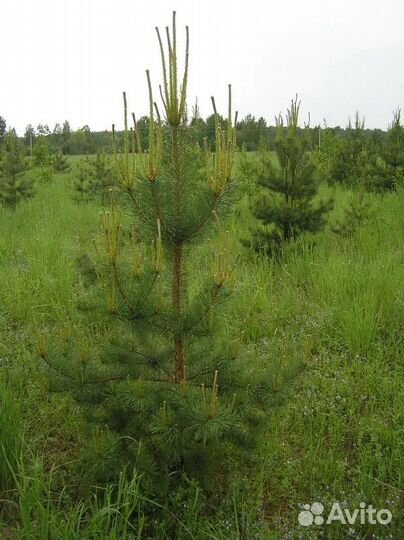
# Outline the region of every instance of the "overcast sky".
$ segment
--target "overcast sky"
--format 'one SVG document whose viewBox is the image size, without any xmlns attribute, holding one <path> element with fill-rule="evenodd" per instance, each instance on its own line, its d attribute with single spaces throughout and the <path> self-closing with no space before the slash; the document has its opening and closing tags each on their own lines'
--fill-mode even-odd
<svg viewBox="0 0 404 540">
<path fill-rule="evenodd" d="M 161 81 L 158 46 L 154 27 L 170 24 L 172 10 L 176 10 L 179 46 L 184 43 L 184 25 L 190 26 L 190 81 L 188 103 L 190 107 L 197 96 L 202 116 L 211 114 L 210 96 L 215 95 L 219 107 L 225 113 L 227 84 L 232 82 L 234 103 L 241 116 L 251 113 L 273 123 L 275 113 L 285 110 L 294 94 L 299 93 L 304 114 L 310 111 L 312 125 L 327 120 L 328 125 L 346 125 L 349 114 L 353 116 L 357 108 L 366 119 L 366 127 L 386 128 L 392 117 L 393 108 L 404 107 L 404 0 L 172 0 L 0 0 L 1 47 L 0 78 L 0 114 L 21 133 L 27 124 L 47 123 L 52 129 L 55 123 L 68 119 L 74 129 L 86 124 L 95 130 L 109 129 L 112 123 L 121 125 L 122 91 L 127 90 L 130 109 L 139 116 L 147 112 L 145 68 L 150 68 L 154 87 Z"/>
</svg>

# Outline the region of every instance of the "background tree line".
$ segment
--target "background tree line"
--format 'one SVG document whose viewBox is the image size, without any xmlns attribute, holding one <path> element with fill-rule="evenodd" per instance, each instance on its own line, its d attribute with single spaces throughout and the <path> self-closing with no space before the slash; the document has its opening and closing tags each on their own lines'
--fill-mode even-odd
<svg viewBox="0 0 404 540">
<path fill-rule="evenodd" d="M 96 154 L 97 152 L 112 153 L 112 134 L 111 130 L 93 131 L 87 124 L 75 130 L 71 128 L 70 123 L 66 120 L 61 124 L 57 122 L 52 130 L 47 124 L 39 124 L 36 128 L 29 123 L 26 127 L 22 139 L 28 156 L 32 152 L 32 148 L 39 137 L 45 137 L 53 152 L 60 150 L 66 155 L 77 155 Z M 236 127 L 236 136 L 238 148 L 244 147 L 248 151 L 257 151 L 261 147 L 274 147 L 277 131 L 276 125 L 271 125 L 262 117 L 257 118 L 248 113 L 244 118 L 238 121 Z M 297 129 L 309 134 L 311 149 L 317 149 L 331 138 L 336 141 L 348 140 L 352 134 L 352 124 L 344 128 L 340 126 L 332 127 L 309 126 Z M 191 124 L 195 133 L 195 138 L 202 146 L 204 137 L 212 147 L 213 146 L 215 133 L 215 118 L 213 114 L 204 119 L 195 110 Z M 386 131 L 379 129 L 367 129 L 362 125 L 361 135 L 365 145 L 371 147 L 383 144 L 387 135 Z M 142 116 L 137 121 L 137 130 L 140 135 L 143 150 L 148 150 L 149 116 Z M 6 120 L 0 116 L 0 148 L 7 129 Z M 117 147 L 123 149 L 124 139 L 124 131 L 116 131 Z"/>
</svg>

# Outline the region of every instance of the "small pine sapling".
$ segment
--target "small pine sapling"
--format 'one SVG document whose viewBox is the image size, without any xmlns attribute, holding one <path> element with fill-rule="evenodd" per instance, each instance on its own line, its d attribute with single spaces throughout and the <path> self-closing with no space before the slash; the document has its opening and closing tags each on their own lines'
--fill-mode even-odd
<svg viewBox="0 0 404 540">
<path fill-rule="evenodd" d="M 368 155 L 366 162 L 363 163 L 362 170 L 362 181 L 359 185 L 359 192 L 363 187 L 368 191 L 370 191 L 382 194 L 388 192 L 394 191 L 401 182 L 400 171 L 388 165 L 380 155 L 376 153 Z"/>
<path fill-rule="evenodd" d="M 401 109 L 398 108 L 397 110 L 393 112 L 393 120 L 387 132 L 385 143 L 382 148 L 381 157 L 385 165 L 382 170 L 383 174 L 378 175 L 384 179 L 383 185 L 386 184 L 386 190 L 392 190 L 399 186 L 403 186 L 404 182 L 404 128 L 401 124 Z M 379 179 L 379 185 L 381 183 Z"/>
<path fill-rule="evenodd" d="M 37 350 L 64 388 L 68 387 L 84 405 L 94 428 L 84 468 L 99 479 L 106 480 L 129 464 L 138 466 L 160 494 L 184 472 L 199 479 L 207 487 L 220 486 L 220 479 L 232 471 L 226 456 L 233 447 L 246 458 L 251 452 L 267 408 L 273 403 L 280 387 L 280 373 L 274 377 L 272 367 L 250 357 L 248 363 L 240 355 L 240 341 L 226 334 L 220 307 L 231 291 L 235 261 L 226 248 L 222 214 L 229 206 L 235 143 L 235 121 L 232 117 L 230 85 L 227 125 L 222 126 L 212 97 L 215 120 L 215 146 L 213 153 L 206 142 L 202 148 L 195 143 L 195 133 L 186 116 L 189 38 L 187 27 L 184 70 L 180 81 L 177 58 L 177 38 L 174 12 L 172 30 L 166 29 L 168 55 L 157 28 L 163 71 L 163 83 L 160 89 L 163 107 L 162 115 L 154 101 L 150 73 L 146 71 L 149 96 L 149 118 L 148 151 L 144 152 L 135 117 L 133 129 L 129 129 L 126 97 L 124 93 L 124 152 L 114 154 L 120 187 L 111 191 L 111 208 L 101 213 L 102 244 L 96 243 L 99 261 L 96 267 L 108 306 L 110 331 L 115 330 L 112 342 L 99 361 L 78 345 L 68 364 L 63 355 L 52 354 L 52 348 L 41 341 Z M 129 209 L 133 218 L 129 233 L 125 235 Z M 137 148 L 136 154 L 130 152 L 131 145 Z M 209 230 L 210 242 L 204 241 Z"/>
<path fill-rule="evenodd" d="M 367 159 L 362 165 L 362 169 L 363 185 L 367 190 L 382 194 L 396 190 L 398 186 L 403 186 L 404 178 L 404 129 L 400 122 L 401 112 L 398 108 L 393 114 L 393 120 L 381 145 L 375 145 L 373 152 L 367 154 Z"/>
<path fill-rule="evenodd" d="M 90 185 L 89 166 L 89 158 L 81 159 L 78 165 L 77 172 L 73 180 L 72 186 L 75 192 L 73 198 L 75 201 L 83 203 L 84 202 L 88 202 L 92 197 L 92 193 Z"/>
<path fill-rule="evenodd" d="M 341 220 L 338 221 L 337 224 L 333 226 L 331 230 L 335 233 L 343 237 L 352 237 L 360 227 L 368 222 L 372 215 L 373 211 L 370 203 L 366 197 L 366 193 L 364 189 L 360 189 L 354 191 L 348 205 L 345 209 Z"/>
<path fill-rule="evenodd" d="M 257 194 L 252 203 L 252 211 L 258 222 L 258 226 L 252 230 L 252 246 L 257 250 L 270 254 L 275 253 L 280 246 L 295 239 L 304 232 L 317 232 L 325 226 L 325 216 L 332 206 L 332 201 L 315 200 L 318 194 L 319 184 L 315 174 L 315 168 L 309 155 L 310 139 L 298 130 L 299 110 L 300 104 L 295 98 L 288 109 L 285 127 L 282 116 L 277 117 L 277 134 L 275 142 L 275 159 L 271 152 L 262 153 L 261 159 L 262 171 L 258 180 L 259 184 L 263 189 Z"/>
<path fill-rule="evenodd" d="M 17 205 L 21 200 L 34 196 L 33 180 L 26 178 L 26 173 L 27 165 L 23 146 L 19 142 L 15 132 L 12 130 L 5 135 L 0 160 L 0 200 L 3 205 L 12 209 L 15 209 Z"/>
<path fill-rule="evenodd" d="M 39 136 L 36 140 L 35 144 L 33 148 L 33 155 L 32 162 L 36 175 L 38 181 L 42 183 L 48 183 L 52 181 L 53 175 L 53 169 L 52 156 L 49 144 L 45 136 Z"/>
<path fill-rule="evenodd" d="M 67 158 L 59 148 L 53 156 L 52 162 L 54 171 L 58 173 L 67 173 L 71 171 L 71 166 Z"/>
<path fill-rule="evenodd" d="M 73 183 L 73 187 L 76 192 L 74 199 L 80 202 L 84 202 L 95 199 L 99 199 L 103 205 L 107 203 L 110 190 L 116 187 L 117 181 L 113 166 L 109 157 L 104 154 L 98 153 L 95 159 L 87 158 L 80 161 L 77 174 Z"/>
<path fill-rule="evenodd" d="M 238 178 L 242 193 L 248 196 L 249 199 L 256 192 L 256 185 L 260 170 L 260 162 L 255 155 L 248 152 L 245 144 L 243 144 L 238 156 L 237 165 Z"/>
<path fill-rule="evenodd" d="M 319 172 L 322 178 L 332 185 L 337 183 L 356 187 L 360 186 L 364 183 L 363 176 L 364 168 L 369 160 L 369 150 L 364 129 L 365 123 L 364 117 L 361 119 L 358 110 L 355 114 L 355 120 L 353 125 L 350 118 L 344 136 L 336 135 L 332 129 L 326 127 L 322 132 L 321 147 L 313 156 L 318 167 Z"/>
<path fill-rule="evenodd" d="M 393 169 L 394 176 L 397 177 L 404 174 L 404 128 L 401 124 L 401 109 L 399 108 L 393 112 L 393 119 L 392 123 L 389 127 L 387 134 L 386 143 L 383 149 L 383 158 L 387 165 Z"/>
<path fill-rule="evenodd" d="M 100 199 L 103 204 L 107 202 L 109 191 L 115 187 L 117 183 L 117 181 L 114 169 L 110 159 L 107 155 L 98 152 L 95 159 L 88 162 L 89 182 L 89 187 L 92 194 Z"/>
</svg>

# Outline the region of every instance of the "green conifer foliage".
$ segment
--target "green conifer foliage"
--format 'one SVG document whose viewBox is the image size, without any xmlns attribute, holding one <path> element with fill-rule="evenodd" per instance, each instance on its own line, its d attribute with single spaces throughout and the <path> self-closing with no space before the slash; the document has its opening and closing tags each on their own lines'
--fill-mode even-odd
<svg viewBox="0 0 404 540">
<path fill-rule="evenodd" d="M 364 129 L 365 123 L 364 119 L 361 119 L 358 110 L 355 114 L 355 120 L 353 125 L 350 118 L 349 123 L 344 137 L 333 136 L 329 129 L 325 129 L 323 133 L 323 144 L 317 156 L 317 162 L 320 167 L 320 172 L 325 180 L 331 184 L 340 183 L 349 186 L 362 186 L 364 182 L 364 169 L 369 159 L 370 150 L 368 147 Z"/>
<path fill-rule="evenodd" d="M 366 191 L 363 189 L 353 191 L 348 204 L 345 208 L 342 218 L 337 224 L 332 227 L 332 231 L 336 234 L 347 237 L 353 236 L 360 227 L 368 222 L 373 215 L 374 211 L 366 197 Z"/>
<path fill-rule="evenodd" d="M 249 154 L 245 145 L 243 144 L 238 155 L 237 166 L 239 181 L 243 194 L 246 194 L 250 199 L 255 192 L 257 179 L 260 173 L 260 160 L 254 155 Z M 261 148 L 260 153 L 265 152 L 265 150 Z"/>
<path fill-rule="evenodd" d="M 395 189 L 401 182 L 400 168 L 396 169 L 386 163 L 380 153 L 376 153 L 372 154 L 368 154 L 367 159 L 362 166 L 361 183 L 359 186 L 359 190 L 361 185 L 367 190 L 382 194 L 383 193 L 396 190 Z"/>
<path fill-rule="evenodd" d="M 80 202 L 88 202 L 94 195 L 91 189 L 89 169 L 90 167 L 89 162 L 89 158 L 79 160 L 81 161 L 78 164 L 77 172 L 74 178 L 73 183 L 73 188 L 75 192 L 73 197 L 75 201 Z"/>
<path fill-rule="evenodd" d="M 4 138 L 4 142 L 0 159 L 0 200 L 3 205 L 15 209 L 18 203 L 22 200 L 34 196 L 33 181 L 25 177 L 26 165 L 23 146 L 20 144 L 14 131 L 10 131 Z"/>
<path fill-rule="evenodd" d="M 95 159 L 89 160 L 89 169 L 90 191 L 96 196 L 100 198 L 102 203 L 108 202 L 108 192 L 117 185 L 117 179 L 113 165 L 109 156 L 98 152 Z"/>
<path fill-rule="evenodd" d="M 397 109 L 393 114 L 393 121 L 387 133 L 386 143 L 383 152 L 383 158 L 387 165 L 387 166 L 392 168 L 394 176 L 398 178 L 400 175 L 402 176 L 404 172 L 404 128 L 401 124 L 401 110 Z"/>
<path fill-rule="evenodd" d="M 53 175 L 53 162 L 51 153 L 50 146 L 45 136 L 39 136 L 37 139 L 33 149 L 33 159 L 32 161 L 38 181 L 43 183 L 47 183 L 52 181 Z"/>
<path fill-rule="evenodd" d="M 73 186 L 76 192 L 74 199 L 80 202 L 84 202 L 98 198 L 104 204 L 108 202 L 108 195 L 110 190 L 117 186 L 117 179 L 113 165 L 109 157 L 101 153 L 97 153 L 96 158 L 86 158 L 80 161 L 77 174 L 74 181 Z"/>
<path fill-rule="evenodd" d="M 53 156 L 53 167 L 55 172 L 63 173 L 67 173 L 71 171 L 71 167 L 68 160 L 66 156 L 65 157 L 60 149 L 56 151 L 56 152 Z"/>
<path fill-rule="evenodd" d="M 314 202 L 319 186 L 315 176 L 315 168 L 309 157 L 308 150 L 310 143 L 309 137 L 299 133 L 298 124 L 300 103 L 296 99 L 291 101 L 291 106 L 287 113 L 285 126 L 281 115 L 277 119 L 277 135 L 275 143 L 276 161 L 269 151 L 262 155 L 262 172 L 259 178 L 259 183 L 263 189 L 254 200 L 252 206 L 253 213 L 260 223 L 258 227 L 252 231 L 252 244 L 258 250 L 270 253 L 284 243 L 294 239 L 305 231 L 317 232 L 325 225 L 325 217 L 331 206 L 331 202 L 318 201 Z"/>
<path fill-rule="evenodd" d="M 40 341 L 38 352 L 60 379 L 86 407 L 89 418 L 95 426 L 86 456 L 85 471 L 104 481 L 130 462 L 146 473 L 145 478 L 154 480 L 160 493 L 184 471 L 199 478 L 206 486 L 227 474 L 225 455 L 233 447 L 250 451 L 265 411 L 280 393 L 280 373 L 256 357 L 242 358 L 238 339 L 225 331 L 220 307 L 232 288 L 234 260 L 226 248 L 222 214 L 229 205 L 235 144 L 235 123 L 232 114 L 230 85 L 227 123 L 222 127 L 212 98 L 215 116 L 215 147 L 212 152 L 207 143 L 201 148 L 195 142 L 195 133 L 186 116 L 189 38 L 186 30 L 186 50 L 182 77 L 178 68 L 176 24 L 174 13 L 172 30 L 166 29 L 166 48 L 157 29 L 163 69 L 163 83 L 160 89 L 163 106 L 162 114 L 154 101 L 149 71 L 147 77 L 150 101 L 148 151 L 144 153 L 135 118 L 132 131 L 128 126 L 127 102 L 124 94 L 124 152 L 114 152 L 120 188 L 111 190 L 111 208 L 101 213 L 102 244 L 97 243 L 99 259 L 96 265 L 109 310 L 108 327 L 116 336 L 99 363 L 78 340 L 68 363 L 64 354 L 52 353 L 52 348 Z M 130 154 L 131 141 L 137 148 L 137 154 Z M 129 210 L 134 223 L 127 227 Z"/>
<path fill-rule="evenodd" d="M 404 129 L 400 122 L 401 114 L 400 108 L 393 112 L 393 120 L 387 132 L 385 139 L 381 145 L 375 145 L 373 153 L 368 153 L 366 162 L 362 166 L 363 185 L 370 191 L 381 193 L 395 190 L 398 186 L 402 186 L 404 181 Z"/>
</svg>

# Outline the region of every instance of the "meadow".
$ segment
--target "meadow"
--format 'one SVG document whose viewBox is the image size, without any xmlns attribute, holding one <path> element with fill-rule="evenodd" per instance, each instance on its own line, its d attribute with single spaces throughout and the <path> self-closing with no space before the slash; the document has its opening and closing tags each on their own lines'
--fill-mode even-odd
<svg viewBox="0 0 404 540">
<path fill-rule="evenodd" d="M 191 480 L 188 487 L 171 494 L 164 504 L 149 499 L 143 492 L 143 478 L 136 471 L 92 494 L 82 489 L 81 479 L 74 467 L 84 442 L 86 429 L 81 410 L 68 393 L 51 391 L 46 365 L 37 352 L 44 339 L 52 341 L 68 336 L 94 354 L 112 330 L 89 312 L 78 308 L 87 288 L 81 267 L 94 257 L 94 239 L 99 233 L 101 204 L 95 201 L 82 204 L 73 201 L 72 178 L 76 175 L 78 158 L 72 158 L 72 173 L 56 175 L 50 184 L 38 184 L 36 196 L 12 210 L 1 209 L 0 216 L 0 500 L 0 537 L 4 540 L 80 540 L 167 539 L 174 526 L 177 539 L 291 539 L 402 538 L 404 489 L 404 433 L 403 429 L 404 397 L 403 333 L 404 319 L 404 193 L 401 189 L 382 195 L 366 193 L 369 215 L 350 235 L 341 236 L 332 231 L 357 193 L 347 187 L 321 185 L 321 195 L 333 195 L 335 203 L 325 229 L 314 237 L 306 234 L 285 248 L 281 260 L 256 255 L 239 243 L 254 223 L 246 196 L 241 197 L 223 225 L 234 254 L 239 254 L 233 273 L 234 292 L 220 315 L 225 333 L 222 339 L 236 340 L 246 362 L 269 365 L 274 396 L 273 406 L 266 411 L 266 427 L 255 448 L 251 448 L 253 464 L 238 470 L 227 499 L 208 503 L 199 487 Z M 297 520 L 304 505 L 319 501 L 328 509 L 338 500 L 344 508 L 358 509 L 361 502 L 390 510 L 393 516 L 389 525 L 363 523 L 302 527 Z M 206 241 L 194 256 L 195 268 L 204 263 Z M 281 384 L 280 375 L 291 373 L 286 384 Z"/>
</svg>

